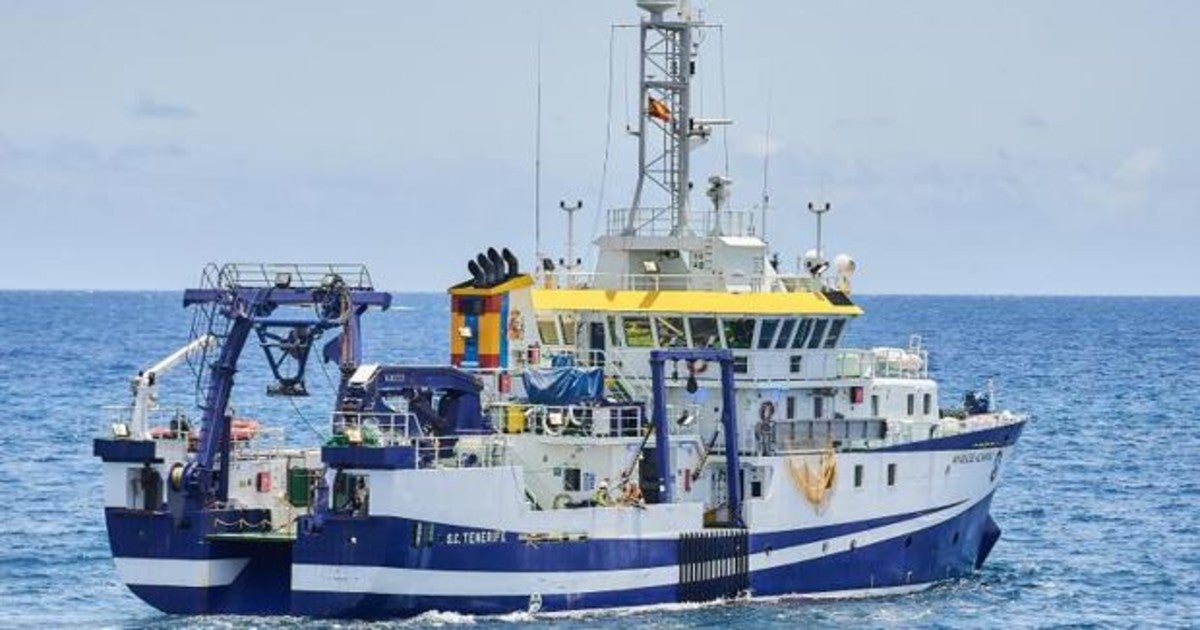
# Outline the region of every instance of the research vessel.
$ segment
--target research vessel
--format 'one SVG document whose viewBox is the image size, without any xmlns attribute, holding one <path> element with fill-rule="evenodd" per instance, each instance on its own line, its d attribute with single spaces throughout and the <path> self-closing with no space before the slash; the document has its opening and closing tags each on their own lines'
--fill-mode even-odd
<svg viewBox="0 0 1200 630">
<path fill-rule="evenodd" d="M 988 512 L 1026 419 L 995 407 L 995 393 L 968 394 L 960 408 L 944 409 L 938 385 L 929 375 L 928 350 L 916 336 L 897 347 L 843 348 L 847 330 L 863 312 L 851 293 L 855 261 L 843 254 L 828 260 L 820 242 L 790 270 L 771 254 L 751 211 L 730 210 L 726 173 L 707 179 L 708 206 L 692 207 L 692 153 L 728 120 L 695 115 L 690 101 L 700 33 L 710 27 L 683 2 L 641 0 L 638 147 L 638 177 L 630 207 L 608 211 L 592 271 L 539 255 L 528 270 L 505 248 L 491 248 L 470 258 L 466 280 L 448 289 L 450 354 L 444 365 L 395 364 L 362 357 L 362 326 L 393 301 L 360 265 L 210 265 L 182 302 L 196 313 L 185 346 L 133 379 L 133 403 L 115 410 L 93 448 L 103 463 L 104 513 L 118 576 L 141 599 L 166 613 L 391 618 L 437 610 L 471 614 L 544 613 L 755 597 L 843 597 L 906 593 L 966 575 L 982 566 L 1001 532 Z M 336 366 L 336 389 L 323 444 L 289 447 L 267 417 L 242 418 L 231 403 L 242 353 L 256 344 L 265 351 L 275 397 L 305 396 L 309 358 Z M 186 361 L 196 368 L 198 403 L 194 411 L 169 410 L 156 404 L 157 383 L 166 371 Z"/>
</svg>

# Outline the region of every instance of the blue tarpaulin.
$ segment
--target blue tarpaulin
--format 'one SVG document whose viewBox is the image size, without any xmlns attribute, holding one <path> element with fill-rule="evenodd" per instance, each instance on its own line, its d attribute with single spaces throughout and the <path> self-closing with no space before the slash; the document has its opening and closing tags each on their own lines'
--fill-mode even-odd
<svg viewBox="0 0 1200 630">
<path fill-rule="evenodd" d="M 557 354 L 550 357 L 552 367 L 571 367 L 575 365 L 575 357 L 571 354 Z"/>
<path fill-rule="evenodd" d="M 533 404 L 556 405 L 570 405 L 588 401 L 599 401 L 603 393 L 603 369 L 596 368 L 552 367 L 527 370 L 523 375 L 524 386 L 529 400 Z"/>
</svg>

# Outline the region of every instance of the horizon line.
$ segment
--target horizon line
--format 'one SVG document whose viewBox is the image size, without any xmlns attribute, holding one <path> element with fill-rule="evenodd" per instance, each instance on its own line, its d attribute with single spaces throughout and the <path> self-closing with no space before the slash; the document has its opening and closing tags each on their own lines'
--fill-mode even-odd
<svg viewBox="0 0 1200 630">
<path fill-rule="evenodd" d="M 963 297 L 986 298 L 1200 298 L 1200 293 L 1002 293 L 957 293 L 953 292 L 913 293 L 886 291 L 857 293 L 852 295 L 871 297 Z M 142 288 L 14 288 L 0 287 L 0 293 L 175 293 L 184 289 Z M 397 295 L 446 295 L 447 289 L 436 290 L 430 289 L 408 290 L 376 289 Z"/>
</svg>

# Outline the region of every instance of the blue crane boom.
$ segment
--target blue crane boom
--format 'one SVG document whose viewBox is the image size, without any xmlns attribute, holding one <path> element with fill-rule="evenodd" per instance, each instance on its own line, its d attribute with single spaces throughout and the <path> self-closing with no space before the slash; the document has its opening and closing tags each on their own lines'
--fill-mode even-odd
<svg viewBox="0 0 1200 630">
<path fill-rule="evenodd" d="M 326 330 L 337 329 L 340 333 L 324 347 L 323 359 L 338 361 L 343 382 L 360 362 L 362 351 L 360 317 L 373 306 L 385 311 L 391 304 L 391 294 L 373 289 L 364 267 L 322 267 L 320 276 L 307 275 L 297 266 L 260 266 L 228 265 L 220 269 L 215 282 L 206 272 L 202 287 L 185 290 L 183 306 L 208 308 L 205 333 L 216 337 L 219 354 L 211 364 L 202 363 L 201 370 L 207 370 L 207 387 L 203 387 L 203 412 L 196 457 L 185 468 L 182 479 L 189 501 L 201 506 L 227 501 L 232 419 L 227 412 L 238 363 L 251 332 L 257 331 L 279 386 L 268 391 L 282 395 L 303 395 L 302 381 L 309 345 Z M 271 318 L 280 307 L 312 308 L 313 316 L 304 318 Z M 289 343 L 267 343 L 286 338 L 269 331 L 287 328 Z M 280 372 L 285 360 L 296 364 L 291 377 Z M 349 283 L 339 271 L 352 270 Z M 280 268 L 290 270 L 271 275 L 267 272 Z"/>
</svg>

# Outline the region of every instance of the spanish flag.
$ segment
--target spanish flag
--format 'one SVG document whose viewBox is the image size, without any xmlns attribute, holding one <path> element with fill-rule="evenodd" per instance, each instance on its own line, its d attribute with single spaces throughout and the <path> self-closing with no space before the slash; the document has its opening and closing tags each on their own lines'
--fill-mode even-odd
<svg viewBox="0 0 1200 630">
<path fill-rule="evenodd" d="M 649 97 L 648 108 L 647 112 L 648 116 L 667 122 L 672 121 L 672 115 L 670 110 L 664 102 L 657 100 L 653 97 Z"/>
</svg>

